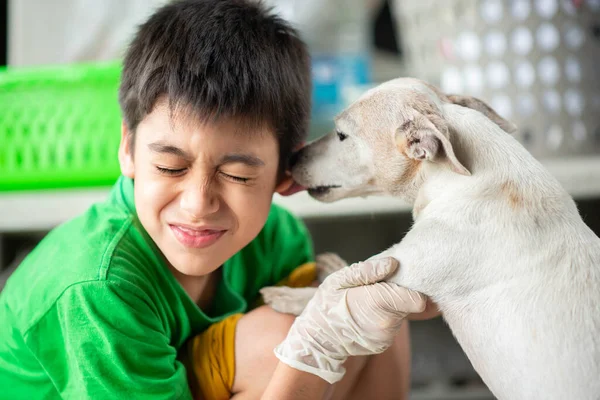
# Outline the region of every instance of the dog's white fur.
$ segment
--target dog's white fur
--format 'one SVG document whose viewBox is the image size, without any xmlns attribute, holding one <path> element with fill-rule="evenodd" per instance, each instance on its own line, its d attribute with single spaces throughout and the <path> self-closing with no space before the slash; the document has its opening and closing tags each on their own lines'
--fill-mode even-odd
<svg viewBox="0 0 600 400">
<path fill-rule="evenodd" d="M 501 118 L 482 102 L 472 98 L 445 95 L 427 83 L 414 79 L 402 78 L 388 82 L 369 91 L 336 118 L 337 131 L 305 147 L 293 169 L 293 177 L 307 187 L 331 187 L 311 190 L 310 194 L 323 201 L 334 201 L 345 197 L 378 194 L 393 195 L 413 203 L 414 225 L 401 242 L 375 257 L 392 256 L 400 260 L 400 270 L 389 280 L 428 295 L 437 303 L 452 331 L 477 371 L 496 397 L 509 400 L 531 399 L 600 400 L 600 240 L 583 222 L 572 199 L 555 178 L 510 135 L 511 124 Z M 306 293 L 294 299 L 288 291 L 284 303 L 304 303 L 310 295 Z M 270 303 L 278 303 L 278 296 L 271 296 Z M 280 309 L 288 308 L 279 301 Z"/>
</svg>

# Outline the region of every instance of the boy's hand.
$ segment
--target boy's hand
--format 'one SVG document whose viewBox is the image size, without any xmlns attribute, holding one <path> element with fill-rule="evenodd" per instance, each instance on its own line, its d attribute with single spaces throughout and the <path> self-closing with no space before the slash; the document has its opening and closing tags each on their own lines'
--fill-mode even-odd
<svg viewBox="0 0 600 400">
<path fill-rule="evenodd" d="M 284 341 L 275 349 L 275 353 L 282 362 L 294 368 L 317 375 L 330 383 L 334 383 L 342 378 L 345 371 L 342 365 L 349 356 L 369 355 L 383 352 L 391 345 L 403 319 L 410 313 L 418 313 L 424 310 L 426 305 L 425 296 L 392 283 L 380 282 L 395 271 L 399 262 L 392 258 L 383 258 L 362 262 L 340 270 L 327 277 L 300 316 L 296 319 Z"/>
</svg>

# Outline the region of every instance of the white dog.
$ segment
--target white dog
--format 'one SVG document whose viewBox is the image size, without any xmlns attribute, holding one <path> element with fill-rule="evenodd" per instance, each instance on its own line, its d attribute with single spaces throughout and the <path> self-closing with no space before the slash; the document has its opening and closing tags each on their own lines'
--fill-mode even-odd
<svg viewBox="0 0 600 400">
<path fill-rule="evenodd" d="M 292 171 L 294 178 L 316 199 L 329 202 L 348 197 L 378 194 L 392 195 L 413 204 L 414 225 L 401 242 L 375 257 L 392 256 L 400 260 L 399 272 L 389 280 L 426 294 L 438 305 L 452 331 L 476 370 L 497 398 L 509 400 L 531 399 L 600 400 L 600 239 L 584 224 L 572 199 L 555 178 L 510 135 L 515 128 L 481 101 L 470 97 L 444 95 L 436 88 L 419 80 L 403 78 L 387 82 L 367 92 L 336 118 L 336 131 L 309 145 L 300 153 Z M 299 313 L 314 289 L 269 288 L 263 291 L 267 302 L 280 311 Z"/>
</svg>

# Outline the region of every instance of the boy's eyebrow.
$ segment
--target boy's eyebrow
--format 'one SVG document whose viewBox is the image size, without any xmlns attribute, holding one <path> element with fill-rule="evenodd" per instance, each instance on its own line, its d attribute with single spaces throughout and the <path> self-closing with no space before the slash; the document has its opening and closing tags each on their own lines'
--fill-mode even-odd
<svg viewBox="0 0 600 400">
<path fill-rule="evenodd" d="M 254 155 L 242 153 L 229 153 L 221 157 L 219 164 L 236 163 L 242 163 L 252 167 L 259 167 L 265 165 L 264 161 Z M 193 157 L 182 149 L 176 146 L 167 144 L 160 141 L 148 144 L 149 149 L 155 152 L 171 154 L 188 160 L 193 160 Z"/>
<path fill-rule="evenodd" d="M 170 154 L 189 160 L 194 158 L 186 152 L 180 148 L 175 146 L 159 142 L 156 142 L 148 144 L 149 149 L 155 152 L 162 153 L 166 153 Z"/>
<path fill-rule="evenodd" d="M 239 153 L 230 153 L 223 156 L 220 161 L 220 164 L 235 163 L 242 163 L 252 167 L 264 166 L 265 164 L 261 159 L 255 156 L 249 154 Z"/>
</svg>

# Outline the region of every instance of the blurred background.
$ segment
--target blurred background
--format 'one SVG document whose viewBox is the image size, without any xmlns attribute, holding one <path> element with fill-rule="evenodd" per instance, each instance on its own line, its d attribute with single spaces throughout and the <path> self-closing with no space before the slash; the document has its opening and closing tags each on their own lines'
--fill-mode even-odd
<svg viewBox="0 0 600 400">
<path fill-rule="evenodd" d="M 331 130 L 333 116 L 367 89 L 397 76 L 413 76 L 428 80 L 447 92 L 476 95 L 519 126 L 518 140 L 549 168 L 576 200 L 585 221 L 598 234 L 600 226 L 600 0 L 264 0 L 299 29 L 313 56 L 313 115 L 310 131 L 311 140 Z M 119 76 L 119 60 L 137 25 L 166 0 L 0 0 L 0 287 L 20 261 L 51 228 L 84 211 L 93 202 L 103 200 L 119 173 L 117 159 L 120 119 L 116 93 Z M 288 198 L 275 199 L 304 218 L 313 236 L 317 252 L 333 250 L 350 262 L 365 259 L 400 240 L 412 223 L 408 205 L 389 198 L 354 199 L 326 205 L 315 202 L 302 193 Z M 412 323 L 413 369 L 413 399 L 492 399 L 441 319 Z"/>
</svg>

